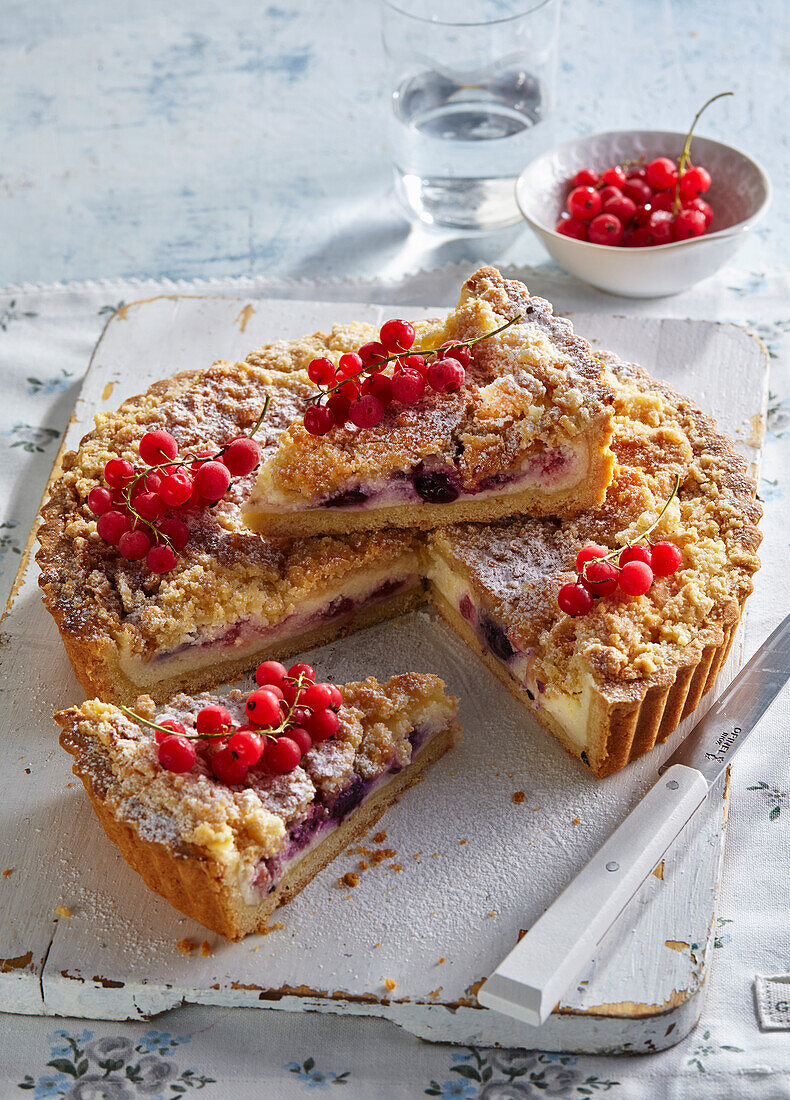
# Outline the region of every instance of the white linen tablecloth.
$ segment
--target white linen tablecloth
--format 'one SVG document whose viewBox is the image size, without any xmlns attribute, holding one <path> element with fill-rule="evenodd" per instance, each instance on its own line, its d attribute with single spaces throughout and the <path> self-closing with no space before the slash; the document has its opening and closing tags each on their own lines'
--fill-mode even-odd
<svg viewBox="0 0 790 1100">
<path fill-rule="evenodd" d="M 790 896 L 790 696 L 786 690 L 759 731 L 744 748 L 733 767 L 731 813 L 709 995 L 700 1026 L 676 1047 L 656 1055 L 633 1057 L 571 1056 L 528 1051 L 477 1050 L 424 1043 L 383 1021 L 239 1009 L 185 1007 L 146 1023 L 121 1023 L 0 1015 L 0 1096 L 110 1100 L 182 1096 L 290 1098 L 321 1090 L 353 1100 L 427 1095 L 468 1100 L 522 1100 L 527 1097 L 583 1098 L 607 1093 L 618 1100 L 688 1097 L 723 1098 L 790 1098 Z M 276 282 L 250 278 L 197 283 L 138 281 L 10 288 L 0 292 L 0 441 L 0 590 L 6 598 L 93 347 L 108 316 L 124 302 L 172 292 L 214 295 L 451 304 L 464 271 L 447 267 L 395 284 Z M 558 311 L 577 310 L 736 321 L 763 338 L 772 360 L 767 442 L 758 491 L 764 503 L 762 566 L 748 607 L 746 647 L 750 654 L 790 608 L 788 585 L 790 507 L 784 496 L 790 447 L 790 276 L 786 271 L 726 271 L 679 298 L 646 302 L 609 298 L 549 269 L 510 271 L 553 302 Z"/>
</svg>

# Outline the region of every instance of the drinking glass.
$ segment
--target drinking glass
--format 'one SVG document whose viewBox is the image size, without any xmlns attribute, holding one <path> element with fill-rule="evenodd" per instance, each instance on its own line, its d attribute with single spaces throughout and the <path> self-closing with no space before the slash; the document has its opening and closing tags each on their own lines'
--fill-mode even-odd
<svg viewBox="0 0 790 1100">
<path fill-rule="evenodd" d="M 549 123 L 554 89 L 560 0 L 383 0 L 383 39 L 392 98 L 388 129 L 397 195 L 409 214 L 427 223 L 465 229 L 490 229 L 514 223 L 520 218 L 514 195 L 516 177 L 527 162 L 552 143 Z"/>
</svg>

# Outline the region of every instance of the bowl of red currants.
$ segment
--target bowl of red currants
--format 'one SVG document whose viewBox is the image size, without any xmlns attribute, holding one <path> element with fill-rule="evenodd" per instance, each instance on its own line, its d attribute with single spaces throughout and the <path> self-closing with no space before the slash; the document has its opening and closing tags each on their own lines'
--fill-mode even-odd
<svg viewBox="0 0 790 1100">
<path fill-rule="evenodd" d="M 517 179 L 516 196 L 523 215 L 556 261 L 572 274 L 606 292 L 631 297 L 659 297 L 679 293 L 720 269 L 744 242 L 748 231 L 766 214 L 772 194 L 769 179 L 758 163 L 741 151 L 712 139 L 693 137 L 693 125 L 690 134 L 661 131 L 617 131 L 591 135 L 564 143 L 533 160 Z"/>
</svg>

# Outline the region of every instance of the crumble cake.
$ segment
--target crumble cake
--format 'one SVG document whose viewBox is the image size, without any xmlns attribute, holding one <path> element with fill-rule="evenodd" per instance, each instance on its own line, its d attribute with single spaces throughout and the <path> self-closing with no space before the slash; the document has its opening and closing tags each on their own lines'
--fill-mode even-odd
<svg viewBox="0 0 790 1100">
<path fill-rule="evenodd" d="M 182 912 L 216 932 L 234 940 L 263 929 L 274 910 L 294 897 L 332 860 L 371 827 L 404 790 L 422 779 L 426 768 L 450 749 L 459 735 L 456 700 L 446 695 L 443 682 L 436 676 L 407 673 L 380 685 L 374 678 L 344 685 L 336 737 L 314 745 L 292 772 L 275 776 L 253 767 L 243 783 L 228 787 L 215 779 L 200 755 L 193 771 L 179 775 L 159 765 L 153 734 L 113 705 L 95 699 L 57 713 L 63 747 L 74 756 L 73 771 L 82 781 L 105 833 L 149 886 Z M 191 730 L 197 709 L 216 699 L 179 694 L 167 703 L 166 711 Z M 234 719 L 243 719 L 245 691 L 234 689 L 220 700 Z M 153 719 L 154 702 L 145 695 L 136 701 L 136 713 Z"/>
<path fill-rule="evenodd" d="M 390 527 L 428 528 L 461 520 L 489 520 L 517 513 L 571 515 L 601 503 L 612 472 L 611 436 L 613 395 L 602 366 L 586 341 L 575 335 L 570 322 L 554 315 L 548 301 L 530 296 L 524 284 L 505 280 L 495 268 L 482 268 L 465 281 L 457 308 L 441 321 L 415 323 L 417 341 L 411 352 L 436 350 L 444 341 L 480 340 L 471 348 L 472 357 L 462 388 L 446 394 L 427 390 L 415 404 L 391 403 L 375 428 L 335 427 L 323 436 L 310 435 L 300 418 L 294 421 L 262 464 L 255 489 L 244 505 L 243 516 L 250 528 L 281 536 L 303 536 Z M 503 332 L 495 333 L 506 321 L 516 321 Z"/>
<path fill-rule="evenodd" d="M 761 509 L 744 460 L 695 404 L 654 380 L 640 368 L 603 353 L 616 392 L 614 434 L 615 474 L 602 507 L 566 520 L 519 517 L 484 526 L 464 523 L 432 533 L 427 556 L 431 598 L 443 616 L 533 715 L 597 776 L 612 774 L 668 736 L 710 688 L 727 655 L 757 568 Z M 654 537 L 671 539 L 682 551 L 683 567 L 675 574 L 657 578 L 648 593 L 636 599 L 618 595 L 595 600 L 591 613 L 574 619 L 558 610 L 558 589 L 574 577 L 574 561 L 581 547 L 591 542 L 612 549 L 634 539 L 655 521 L 679 478 L 679 491 L 661 519 Z"/>
<path fill-rule="evenodd" d="M 330 334 L 271 344 L 240 364 L 219 362 L 206 370 L 182 373 L 125 402 L 117 412 L 98 414 L 95 430 L 82 440 L 79 450 L 65 455 L 38 532 L 43 600 L 56 621 L 72 666 L 87 694 L 127 703 L 143 691 L 160 700 L 179 690 L 199 691 L 247 671 L 261 655 L 284 657 L 410 609 L 423 601 L 423 583 L 416 545 L 410 532 L 385 532 L 282 542 L 253 533 L 240 520 L 240 506 L 254 481 L 254 474 L 235 480 L 218 505 L 184 513 L 191 537 L 172 573 L 153 575 L 142 561 L 128 561 L 98 536 L 96 518 L 86 503 L 90 490 L 100 484 L 105 463 L 114 456 L 134 458 L 137 442 L 148 429 L 166 426 L 184 448 L 198 452 L 253 426 L 267 393 L 273 400 L 257 437 L 264 455 L 275 446 L 279 434 L 305 404 L 312 388 L 303 367 L 314 355 L 353 346 L 366 332 L 357 325 L 338 326 Z"/>
</svg>

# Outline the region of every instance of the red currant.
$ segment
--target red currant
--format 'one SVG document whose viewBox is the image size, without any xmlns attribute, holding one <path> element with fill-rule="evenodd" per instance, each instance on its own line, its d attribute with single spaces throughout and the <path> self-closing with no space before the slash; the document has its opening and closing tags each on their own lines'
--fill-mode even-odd
<svg viewBox="0 0 790 1100">
<path fill-rule="evenodd" d="M 638 205 L 649 203 L 652 196 L 652 189 L 645 180 L 638 178 L 629 178 L 623 186 L 623 194 Z"/>
<path fill-rule="evenodd" d="M 620 220 L 623 225 L 627 224 L 633 217 L 636 211 L 636 203 L 631 199 L 619 192 L 618 195 L 603 202 L 603 213 L 612 215 Z"/>
<path fill-rule="evenodd" d="M 622 189 L 627 179 L 625 171 L 619 166 L 613 166 L 605 171 L 602 175 L 601 179 L 604 184 Z"/>
<path fill-rule="evenodd" d="M 258 734 L 252 731 L 244 730 L 239 730 L 229 738 L 227 747 L 235 753 L 240 763 L 248 767 L 254 766 L 260 759 L 263 754 L 265 746 L 264 739 Z"/>
<path fill-rule="evenodd" d="M 112 493 L 105 487 L 97 486 L 92 489 L 88 495 L 87 500 L 88 507 L 95 516 L 100 516 L 112 509 L 113 503 Z"/>
<path fill-rule="evenodd" d="M 712 180 L 709 172 L 705 168 L 698 166 L 687 168 L 681 177 L 680 184 L 680 191 L 683 196 L 691 197 L 695 197 L 701 192 L 705 192 L 710 188 Z"/>
<path fill-rule="evenodd" d="M 307 708 L 299 706 L 300 707 L 293 707 L 290 713 L 290 721 L 297 726 L 303 726 L 309 717 L 311 712 Z"/>
<path fill-rule="evenodd" d="M 646 179 L 646 170 L 644 166 L 640 165 L 634 165 L 626 172 L 627 179 L 639 179 L 643 180 Z"/>
<path fill-rule="evenodd" d="M 618 558 L 618 564 L 621 568 L 630 561 L 636 561 L 641 562 L 648 566 L 651 566 L 652 558 L 650 547 L 643 544 L 638 543 L 633 545 L 627 546 L 622 550 Z"/>
<path fill-rule="evenodd" d="M 651 200 L 651 205 L 654 211 L 658 210 L 671 212 L 674 206 L 675 196 L 674 190 L 663 190 L 655 193 Z"/>
<path fill-rule="evenodd" d="M 194 490 L 203 498 L 211 503 L 219 501 L 229 488 L 231 479 L 230 472 L 224 464 L 218 461 L 208 461 L 201 466 L 194 477 Z"/>
<path fill-rule="evenodd" d="M 575 217 L 568 217 L 560 220 L 555 227 L 555 231 L 570 238 L 585 241 L 588 239 L 587 223 Z"/>
<path fill-rule="evenodd" d="M 332 685 L 325 683 L 317 683 L 309 686 L 302 697 L 301 701 L 304 706 L 314 710 L 326 709 L 332 705 L 333 694 Z"/>
<path fill-rule="evenodd" d="M 229 786 L 235 786 L 244 782 L 247 778 L 248 768 L 227 745 L 217 752 L 211 759 L 211 769 L 218 781 Z"/>
<path fill-rule="evenodd" d="M 363 365 L 370 370 L 379 371 L 386 365 L 384 361 L 387 359 L 389 354 L 387 349 L 382 343 L 373 341 L 365 344 L 358 349 L 358 355 L 362 361 Z"/>
<path fill-rule="evenodd" d="M 698 210 L 686 208 L 682 208 L 674 217 L 672 231 L 673 240 L 678 241 L 686 240 L 703 235 L 706 229 L 705 216 Z"/>
<path fill-rule="evenodd" d="M 179 469 L 161 479 L 158 494 L 166 505 L 170 507 L 178 507 L 186 503 L 191 497 L 194 487 L 193 478 L 186 469 Z"/>
<path fill-rule="evenodd" d="M 340 427 L 344 426 L 348 421 L 351 402 L 348 398 L 338 393 L 334 393 L 328 399 L 326 403 L 327 407 L 332 414 L 335 424 Z"/>
<path fill-rule="evenodd" d="M 589 239 L 591 243 L 615 246 L 621 243 L 623 236 L 623 225 L 617 217 L 609 213 L 602 213 L 593 218 L 589 227 Z"/>
<path fill-rule="evenodd" d="M 416 370 L 425 378 L 427 374 L 428 366 L 424 357 L 419 354 L 410 355 L 402 357 L 399 361 L 399 368 L 402 370 Z"/>
<path fill-rule="evenodd" d="M 334 708 L 339 708 L 342 704 L 343 697 L 339 688 L 333 684 L 329 684 L 332 694 L 332 698 L 329 705 Z"/>
<path fill-rule="evenodd" d="M 436 351 L 436 359 L 442 359 L 449 358 L 456 359 L 465 368 L 469 366 L 472 358 L 472 353 L 471 348 L 464 344 L 449 340 L 443 343 Z"/>
<path fill-rule="evenodd" d="M 196 729 L 199 734 L 215 734 L 232 726 L 232 719 L 226 708 L 218 704 L 210 704 L 200 709 L 196 716 Z"/>
<path fill-rule="evenodd" d="M 134 468 L 131 462 L 125 459 L 113 458 L 108 461 L 104 468 L 104 477 L 107 484 L 113 488 L 126 488 L 135 476 Z"/>
<path fill-rule="evenodd" d="M 437 393 L 448 393 L 457 391 L 463 386 L 465 379 L 465 369 L 459 361 L 453 358 L 445 358 L 434 361 L 430 366 L 428 372 L 428 383 Z"/>
<path fill-rule="evenodd" d="M 314 710 L 305 722 L 305 727 L 314 742 L 322 742 L 335 735 L 339 727 L 339 719 L 335 710 L 328 709 Z"/>
<path fill-rule="evenodd" d="M 330 385 L 334 381 L 336 371 L 334 363 L 326 357 L 321 357 L 312 360 L 308 366 L 308 375 L 311 381 L 317 385 Z"/>
<path fill-rule="evenodd" d="M 418 370 L 406 369 L 397 372 L 392 379 L 392 394 L 395 399 L 405 404 L 415 403 L 423 396 L 425 389 L 425 378 Z"/>
<path fill-rule="evenodd" d="M 334 394 L 342 397 L 350 403 L 358 398 L 360 394 L 360 383 L 356 380 L 349 380 L 338 387 Z"/>
<path fill-rule="evenodd" d="M 110 544 L 117 545 L 120 539 L 130 528 L 130 521 L 125 514 L 117 510 L 111 510 L 102 514 L 97 520 L 97 532 L 102 539 Z"/>
<path fill-rule="evenodd" d="M 584 186 L 594 187 L 599 181 L 599 175 L 595 170 L 584 168 L 579 170 L 573 178 L 572 182 L 573 188 Z"/>
<path fill-rule="evenodd" d="M 652 567 L 654 575 L 660 577 L 671 575 L 682 566 L 682 553 L 676 545 L 667 541 L 661 541 L 653 544 L 651 548 Z"/>
<path fill-rule="evenodd" d="M 280 701 L 277 695 L 265 688 L 259 688 L 248 697 L 245 707 L 246 713 L 250 721 L 254 722 L 256 726 L 273 726 L 278 724 L 280 717 Z"/>
<path fill-rule="evenodd" d="M 177 561 L 175 553 L 171 547 L 167 545 L 156 545 L 149 550 L 146 559 L 146 564 L 148 568 L 152 573 L 161 574 L 165 574 L 171 571 L 175 566 Z"/>
<path fill-rule="evenodd" d="M 577 554 L 575 563 L 576 571 L 581 573 L 585 565 L 593 560 L 606 557 L 610 551 L 606 548 L 599 545 L 590 543 L 584 546 Z"/>
<path fill-rule="evenodd" d="M 653 210 L 651 203 L 637 205 L 633 220 L 633 224 L 638 227 L 646 227 L 650 220 Z"/>
<path fill-rule="evenodd" d="M 571 616 L 579 616 L 587 614 L 592 608 L 592 597 L 587 589 L 581 583 L 570 583 L 562 586 L 558 594 L 558 604 L 561 610 Z"/>
<path fill-rule="evenodd" d="M 294 770 L 301 760 L 302 752 L 299 744 L 288 736 L 282 736 L 274 740 L 268 741 L 264 754 L 264 762 L 267 768 L 275 774 L 285 774 Z"/>
<path fill-rule="evenodd" d="M 392 380 L 388 375 L 380 374 L 368 376 L 361 388 L 361 392 L 362 396 L 370 394 L 379 399 L 385 408 L 392 403 L 393 398 L 392 385 Z"/>
<path fill-rule="evenodd" d="M 580 579 L 581 583 L 595 596 L 609 595 L 616 590 L 618 582 L 618 571 L 609 561 L 592 561 L 587 565 L 583 574 Z"/>
<path fill-rule="evenodd" d="M 601 211 L 601 196 L 593 187 L 578 187 L 573 189 L 567 197 L 566 204 L 567 209 L 572 216 L 583 220 L 588 221 Z"/>
<path fill-rule="evenodd" d="M 384 412 L 384 406 L 381 400 L 369 392 L 351 403 L 349 414 L 350 420 L 358 427 L 362 429 L 371 429 L 375 427 L 381 422 Z"/>
<path fill-rule="evenodd" d="M 175 459 L 178 451 L 178 446 L 174 437 L 168 431 L 158 429 L 145 433 L 142 437 L 139 444 L 139 451 L 141 459 L 148 465 L 155 466 Z"/>
<path fill-rule="evenodd" d="M 670 243 L 672 239 L 672 216 L 669 211 L 657 210 L 653 210 L 646 225 L 648 241 L 649 245 L 656 246 Z"/>
<path fill-rule="evenodd" d="M 178 773 L 184 773 L 190 771 L 196 762 L 196 749 L 189 739 L 177 735 L 173 735 L 164 738 L 159 744 L 158 753 L 159 762 L 166 770 Z"/>
<path fill-rule="evenodd" d="M 393 319 L 384 323 L 380 330 L 380 341 L 391 354 L 409 350 L 413 346 L 415 339 L 415 331 L 412 325 L 405 320 Z"/>
<path fill-rule="evenodd" d="M 145 532 L 141 530 L 130 531 L 123 532 L 118 542 L 118 547 L 119 551 L 124 558 L 131 561 L 137 561 L 145 558 L 152 545 L 151 540 Z"/>
<path fill-rule="evenodd" d="M 327 405 L 319 405 L 315 404 L 308 407 L 304 414 L 303 421 L 306 431 L 312 435 L 323 436 L 335 426 L 335 418 L 332 412 Z"/>
<path fill-rule="evenodd" d="M 154 736 L 157 743 L 161 743 L 165 739 L 173 734 L 183 735 L 186 731 L 184 725 L 180 722 L 172 718 L 165 716 L 160 716 L 155 719 L 156 724 L 165 728 L 169 732 L 164 732 L 161 730 L 156 730 Z"/>
<path fill-rule="evenodd" d="M 677 182 L 678 172 L 676 164 L 667 157 L 658 157 L 650 162 L 646 168 L 646 179 L 648 184 L 656 190 L 664 190 L 674 187 Z"/>
<path fill-rule="evenodd" d="M 683 208 L 695 210 L 701 213 L 705 220 L 706 231 L 710 227 L 714 216 L 712 207 L 703 199 L 697 197 L 683 200 Z"/>
<path fill-rule="evenodd" d="M 618 186 L 604 186 L 599 192 L 602 204 L 602 212 L 606 212 L 606 203 L 612 199 L 622 197 L 622 192 Z"/>
<path fill-rule="evenodd" d="M 213 451 L 205 450 L 198 453 L 190 464 L 190 470 L 193 475 L 196 474 L 205 462 L 213 457 Z"/>
<path fill-rule="evenodd" d="M 256 682 L 259 686 L 272 685 L 281 686 L 287 674 L 287 670 L 285 666 L 279 662 L 271 660 L 262 663 L 257 667 L 255 675 Z"/>
<path fill-rule="evenodd" d="M 158 524 L 158 532 L 167 539 L 174 551 L 179 552 L 186 546 L 189 540 L 189 529 L 186 523 L 182 520 L 176 517 L 166 517 Z"/>
<path fill-rule="evenodd" d="M 294 680 L 298 680 L 301 675 L 303 686 L 309 683 L 315 683 L 315 671 L 313 667 L 304 662 L 297 662 L 288 669 L 288 677 Z"/>
<path fill-rule="evenodd" d="M 228 443 L 220 460 L 228 469 L 232 476 L 242 477 L 252 472 L 260 462 L 260 446 L 256 441 L 248 436 L 239 436 Z"/>
<path fill-rule="evenodd" d="M 165 509 L 165 502 L 158 493 L 143 493 L 134 498 L 133 504 L 136 511 L 143 520 L 153 523 L 157 521 L 162 515 Z"/>
<path fill-rule="evenodd" d="M 303 755 L 311 750 L 313 744 L 312 739 L 306 729 L 300 726 L 294 726 L 288 730 L 287 736 L 297 744 L 302 754 Z"/>
<path fill-rule="evenodd" d="M 631 560 L 622 567 L 619 577 L 619 587 L 626 595 L 635 596 L 645 595 L 653 583 L 653 573 L 651 567 L 643 561 Z"/>
<path fill-rule="evenodd" d="M 344 353 L 340 358 L 337 371 L 337 379 L 347 379 L 358 375 L 363 369 L 365 364 L 359 354 L 353 353 Z"/>
</svg>

